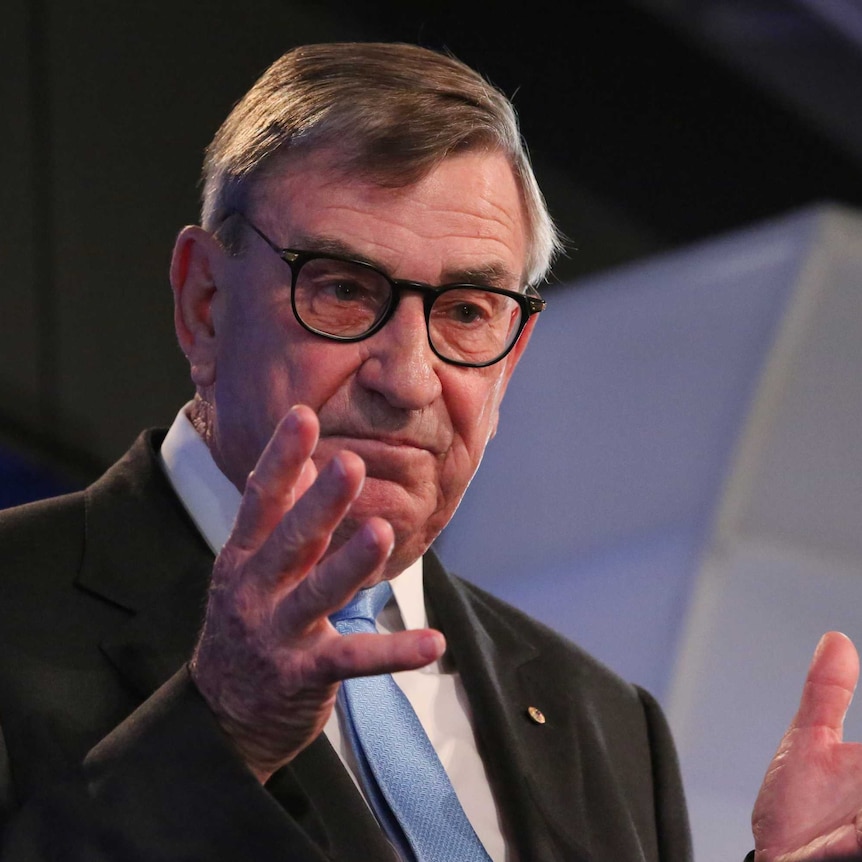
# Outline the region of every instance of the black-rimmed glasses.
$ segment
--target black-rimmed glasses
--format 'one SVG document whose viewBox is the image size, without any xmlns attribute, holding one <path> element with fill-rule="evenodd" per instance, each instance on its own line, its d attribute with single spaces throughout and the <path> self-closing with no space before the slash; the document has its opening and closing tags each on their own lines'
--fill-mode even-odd
<svg viewBox="0 0 862 862">
<path fill-rule="evenodd" d="M 524 294 L 500 288 L 470 284 L 451 284 L 435 287 L 424 283 L 393 279 L 373 265 L 346 257 L 279 247 L 239 211 L 233 211 L 291 268 L 291 306 L 297 320 L 307 331 L 336 341 L 355 342 L 370 337 L 384 326 L 396 311 L 403 290 L 422 293 L 429 345 L 434 353 L 445 362 L 465 367 L 484 367 L 502 360 L 513 347 L 531 315 L 543 311 L 547 304 L 531 286 Z"/>
</svg>

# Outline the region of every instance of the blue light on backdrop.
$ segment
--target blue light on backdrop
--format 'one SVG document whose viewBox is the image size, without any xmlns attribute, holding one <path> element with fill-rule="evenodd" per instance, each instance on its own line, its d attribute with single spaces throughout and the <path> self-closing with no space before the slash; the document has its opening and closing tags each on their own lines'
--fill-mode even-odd
<svg viewBox="0 0 862 862">
<path fill-rule="evenodd" d="M 78 486 L 59 472 L 44 464 L 6 447 L 0 446 L 0 509 L 76 490 Z"/>
</svg>

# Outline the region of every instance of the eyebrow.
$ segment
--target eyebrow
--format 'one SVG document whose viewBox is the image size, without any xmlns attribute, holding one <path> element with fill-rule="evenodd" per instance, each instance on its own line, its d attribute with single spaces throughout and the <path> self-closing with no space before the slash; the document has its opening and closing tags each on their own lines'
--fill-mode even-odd
<svg viewBox="0 0 862 862">
<path fill-rule="evenodd" d="M 443 285 L 456 284 L 469 284 L 482 285 L 520 291 L 524 280 L 502 263 L 490 262 L 481 266 L 464 269 L 448 269 L 443 271 Z M 373 266 L 395 280 L 388 267 L 380 261 L 363 254 L 353 247 L 339 239 L 324 236 L 304 234 L 295 234 L 295 241 L 290 247 L 312 252 L 349 258 Z"/>
</svg>

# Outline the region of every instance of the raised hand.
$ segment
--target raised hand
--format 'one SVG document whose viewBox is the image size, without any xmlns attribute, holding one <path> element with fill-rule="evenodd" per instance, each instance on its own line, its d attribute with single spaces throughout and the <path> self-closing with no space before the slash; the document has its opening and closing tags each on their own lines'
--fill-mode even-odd
<svg viewBox="0 0 862 862">
<path fill-rule="evenodd" d="M 340 679 L 417 668 L 441 657 L 445 644 L 441 634 L 430 630 L 408 631 L 390 635 L 339 635 L 328 621 L 329 614 L 346 603 L 359 588 L 378 582 L 393 547 L 391 526 L 381 518 L 369 518 L 342 546 L 326 555 L 332 535 L 361 491 L 365 473 L 363 461 L 350 451 L 339 452 L 318 474 L 311 460 L 318 438 L 318 419 L 308 407 L 296 406 L 282 420 L 248 480 L 232 534 L 215 562 L 204 626 L 191 663 L 192 678 L 249 767 L 262 782 L 319 735 L 332 710 Z"/>
<path fill-rule="evenodd" d="M 767 772 L 753 811 L 752 824 L 756 847 L 755 862 L 801 862 L 805 860 L 841 860 L 862 859 L 862 744 L 843 742 L 843 722 L 859 676 L 859 659 L 852 642 L 839 632 L 829 632 L 820 640 L 808 672 L 798 711 L 790 725 Z"/>
</svg>

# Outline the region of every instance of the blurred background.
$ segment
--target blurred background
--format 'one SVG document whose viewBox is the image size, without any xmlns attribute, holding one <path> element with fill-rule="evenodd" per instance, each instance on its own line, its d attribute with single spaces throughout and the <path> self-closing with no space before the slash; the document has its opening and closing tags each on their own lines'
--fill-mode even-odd
<svg viewBox="0 0 862 862">
<path fill-rule="evenodd" d="M 862 565 L 860 427 L 862 235 L 862 7 L 854 0 L 605 0 L 508 6 L 473 2 L 183 1 L 120 4 L 106 0 L 6 0 L 0 39 L 0 174 L 3 178 L 0 254 L 0 507 L 84 486 L 123 453 L 142 427 L 168 424 L 192 391 L 173 333 L 167 267 L 174 237 L 181 226 L 197 220 L 202 151 L 234 102 L 282 51 L 306 41 L 396 39 L 447 50 L 478 69 L 514 100 L 541 185 L 568 245 L 544 291 L 550 305 L 512 390 L 501 432 L 440 549 L 448 564 L 581 642 L 626 677 L 654 689 L 671 715 L 689 787 L 699 860 L 739 858 L 748 850 L 747 813 L 766 763 L 783 729 L 818 631 L 837 626 L 853 633 Z"/>
</svg>

